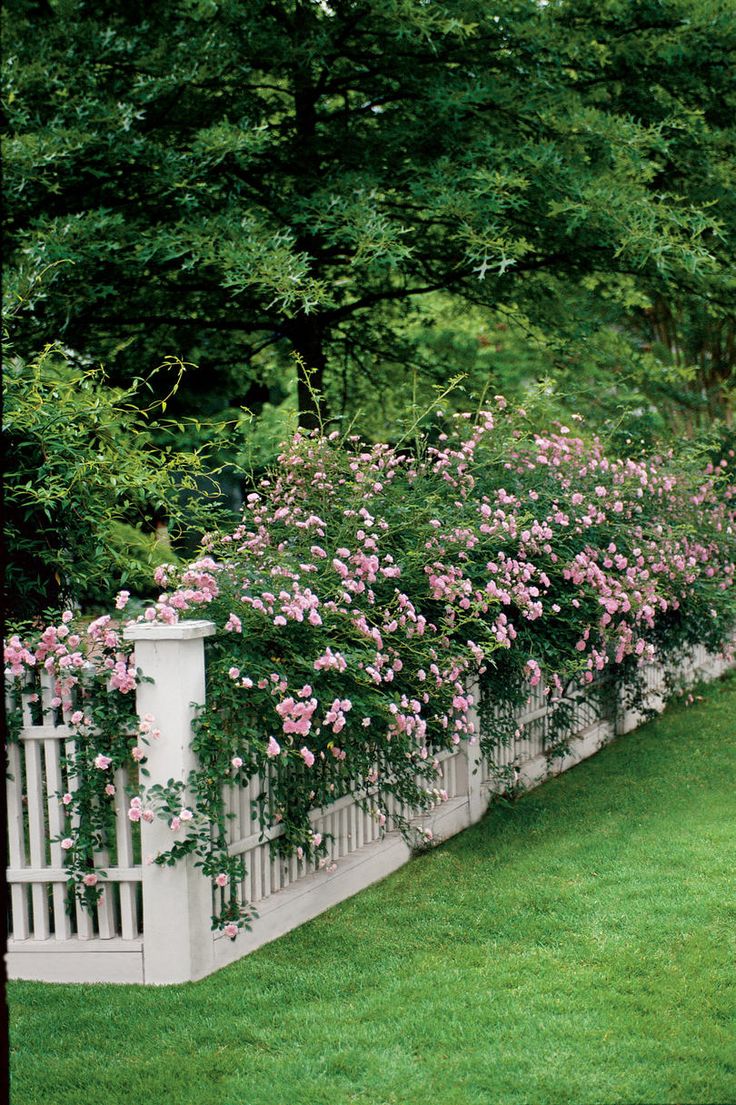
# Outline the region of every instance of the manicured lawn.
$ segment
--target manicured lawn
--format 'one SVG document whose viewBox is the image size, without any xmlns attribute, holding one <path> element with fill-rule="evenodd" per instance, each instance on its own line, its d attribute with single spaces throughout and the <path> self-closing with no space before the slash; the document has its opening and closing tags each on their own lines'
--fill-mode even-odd
<svg viewBox="0 0 736 1105">
<path fill-rule="evenodd" d="M 200 983 L 160 989 L 15 983 L 9 987 L 15 1105 L 389 1105 L 592 1105 L 596 1103 L 731 1103 L 736 1101 L 736 896 L 736 679 L 708 687 L 701 705 L 676 709 L 510 807 L 498 807 L 479 825 L 293 934 Z"/>
</svg>

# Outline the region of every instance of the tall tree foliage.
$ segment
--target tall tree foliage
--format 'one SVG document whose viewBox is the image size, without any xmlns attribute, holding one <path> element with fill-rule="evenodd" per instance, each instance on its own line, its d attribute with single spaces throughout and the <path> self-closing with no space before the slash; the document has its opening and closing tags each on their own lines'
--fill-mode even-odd
<svg viewBox="0 0 736 1105">
<path fill-rule="evenodd" d="M 69 347 L 104 361 L 120 383 L 173 352 L 201 366 L 186 382 L 192 405 L 257 404 L 275 395 L 263 356 L 283 357 L 293 348 L 313 370 L 316 389 L 348 394 L 359 374 L 374 380 L 374 361 L 401 364 L 412 351 L 406 316 L 421 297 L 437 289 L 484 309 L 510 306 L 563 343 L 578 331 L 591 299 L 641 314 L 657 303 L 692 318 L 701 310 L 728 328 L 733 289 L 725 274 L 732 249 L 723 234 L 733 221 L 734 85 L 728 58 L 736 45 L 734 9 L 728 0 L 503 0 L 201 0 L 112 3 L 107 0 L 9 0 L 5 7 L 6 189 L 10 295 L 28 297 L 19 339 L 33 346 L 60 336 Z M 305 423 L 315 421 L 314 399 L 302 378 L 298 398 Z M 728 376 L 730 352 L 715 368 L 712 386 L 720 396 Z"/>
</svg>

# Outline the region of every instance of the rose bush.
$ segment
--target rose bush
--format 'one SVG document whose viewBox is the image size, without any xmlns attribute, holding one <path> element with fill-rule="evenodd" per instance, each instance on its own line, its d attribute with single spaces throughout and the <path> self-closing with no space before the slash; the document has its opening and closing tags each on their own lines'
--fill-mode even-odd
<svg viewBox="0 0 736 1105">
<path fill-rule="evenodd" d="M 259 775 L 270 780 L 252 814 L 262 829 L 280 828 L 272 846 L 288 856 L 321 857 L 328 842 L 312 830 L 309 812 L 349 793 L 380 822 L 410 831 L 405 813 L 441 801 L 436 756 L 463 741 L 479 739 L 487 757 L 513 732 L 517 708 L 540 681 L 553 708 L 549 742 L 563 749 L 575 690 L 605 676 L 637 695 L 637 671 L 655 655 L 668 661 L 698 642 L 717 652 L 729 642 L 736 619 L 734 485 L 729 457 L 698 471 L 675 456 L 623 457 L 609 455 L 602 442 L 558 424 L 548 434 L 535 433 L 522 410 L 511 412 L 499 396 L 492 410 L 454 417 L 408 448 L 364 445 L 355 437 L 296 435 L 280 455 L 276 469 L 248 495 L 242 524 L 232 533 L 208 536 L 202 558 L 183 569 L 156 569 L 161 595 L 142 617 L 165 622 L 203 616 L 215 622 L 219 632 L 208 647 L 208 694 L 195 735 L 200 768 L 189 780 L 137 795 L 136 817 L 160 815 L 172 826 L 172 849 L 155 861 L 165 864 L 191 852 L 223 892 L 225 905 L 214 921 L 232 934 L 250 918 L 237 893 L 243 863 L 228 854 L 223 789 Z M 133 748 L 89 739 L 82 768 L 94 783 L 97 807 L 105 771 L 91 752 L 117 762 Z M 102 679 L 124 670 L 132 680 L 129 656 L 116 642 L 86 652 Z M 42 655 L 19 637 L 11 646 L 18 679 Z M 91 866 L 89 835 L 69 850 L 74 878 Z M 481 732 L 473 731 L 475 683 L 481 687 Z M 190 807 L 182 804 L 185 782 L 194 796 Z"/>
</svg>

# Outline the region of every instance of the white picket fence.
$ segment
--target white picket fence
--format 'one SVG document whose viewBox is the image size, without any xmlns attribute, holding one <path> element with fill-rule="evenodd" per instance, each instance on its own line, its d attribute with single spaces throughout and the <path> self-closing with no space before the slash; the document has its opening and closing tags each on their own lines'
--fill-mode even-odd
<svg viewBox="0 0 736 1105">
<path fill-rule="evenodd" d="M 238 894 L 259 911 L 252 930 L 233 941 L 211 930 L 211 917 L 219 894 L 189 860 L 167 869 L 145 861 L 171 845 L 171 831 L 163 821 L 133 825 L 127 817 L 126 772 L 116 773 L 116 835 L 95 859 L 108 872 L 104 895 L 93 916 L 77 905 L 70 910 L 61 845 L 48 843 L 64 827 L 59 795 L 74 785 L 65 775 L 63 754 L 73 751 L 74 733 L 63 720 L 50 724 L 51 684 L 43 683 L 37 705 L 24 698 L 20 743 L 10 745 L 7 788 L 9 913 L 7 967 L 9 978 L 73 982 L 171 983 L 199 979 L 272 940 L 397 869 L 411 857 L 410 847 L 398 832 L 383 832 L 376 819 L 348 796 L 311 815 L 315 830 L 331 837 L 327 866 L 276 856 L 269 845 L 279 826 L 263 834 L 252 816 L 254 799 L 269 783 L 255 776 L 245 788 L 227 788 L 230 851 L 243 857 L 247 873 Z M 619 708 L 612 717 L 599 717 L 588 694 L 579 696 L 569 755 L 551 761 L 544 748 L 549 707 L 539 686 L 517 719 L 521 735 L 498 751 L 495 772 L 481 757 L 477 745 L 464 744 L 438 757 L 447 799 L 415 819 L 419 827 L 431 829 L 435 840 L 443 840 L 481 819 L 506 767 L 520 784 L 533 787 L 550 774 L 565 770 L 637 724 L 639 719 Z M 147 748 L 149 783 L 186 778 L 194 763 L 191 747 L 193 704 L 205 700 L 205 637 L 215 631 L 211 623 L 190 621 L 173 626 L 135 624 L 125 634 L 136 643 L 137 666 L 154 681 L 137 688 L 138 715 L 153 715 L 162 735 Z M 727 665 L 698 648 L 681 672 L 686 679 L 713 678 Z M 652 706 L 661 708 L 661 670 L 654 664 L 648 670 Z"/>
</svg>

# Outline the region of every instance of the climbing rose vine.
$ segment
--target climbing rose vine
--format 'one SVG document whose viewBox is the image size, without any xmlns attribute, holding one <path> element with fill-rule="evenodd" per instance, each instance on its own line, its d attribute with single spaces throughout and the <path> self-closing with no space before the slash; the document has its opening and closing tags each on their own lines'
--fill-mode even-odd
<svg viewBox="0 0 736 1105">
<path fill-rule="evenodd" d="M 252 812 L 258 827 L 275 832 L 272 846 L 282 854 L 322 861 L 329 841 L 313 831 L 310 813 L 349 793 L 383 825 L 410 831 L 408 814 L 447 798 L 439 785 L 437 755 L 465 741 L 479 740 L 487 758 L 514 731 L 516 713 L 531 689 L 541 683 L 552 707 L 551 752 L 564 749 L 574 692 L 587 683 L 625 685 L 632 700 L 641 693 L 641 668 L 654 657 L 674 661 L 696 643 L 723 650 L 736 622 L 734 486 L 729 457 L 696 472 L 669 453 L 651 457 L 610 457 L 603 443 L 559 424 L 539 435 L 498 396 L 493 409 L 454 417 L 408 448 L 365 447 L 357 437 L 296 435 L 284 449 L 274 470 L 248 495 L 242 522 L 233 533 L 208 536 L 201 558 L 184 569 L 158 568 L 159 599 L 141 617 L 164 623 L 195 616 L 214 620 L 219 632 L 208 646 L 208 700 L 195 725 L 199 771 L 170 787 L 139 790 L 135 817 L 165 816 L 172 830 L 172 849 L 155 860 L 165 864 L 191 852 L 222 893 L 216 923 L 232 936 L 251 918 L 237 891 L 244 875 L 241 859 L 228 855 L 224 789 L 260 776 L 269 780 Z M 89 663 L 130 680 L 130 661 L 116 639 L 109 656 L 88 648 Z M 12 646 L 19 677 L 24 677 L 34 649 L 19 639 Z M 88 856 L 70 865 L 75 879 L 89 863 L 89 837 L 68 850 Z M 114 763 L 129 750 L 112 744 L 100 752 Z M 480 705 L 481 731 L 475 732 L 473 705 Z"/>
</svg>

